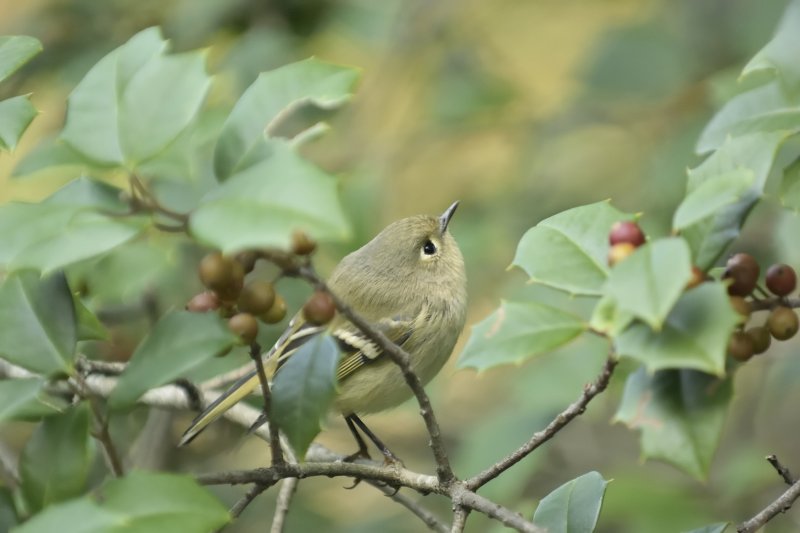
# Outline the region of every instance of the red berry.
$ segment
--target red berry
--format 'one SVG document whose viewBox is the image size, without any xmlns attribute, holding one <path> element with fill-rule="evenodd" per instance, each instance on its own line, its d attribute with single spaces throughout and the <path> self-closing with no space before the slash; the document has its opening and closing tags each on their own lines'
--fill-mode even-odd
<svg viewBox="0 0 800 533">
<path fill-rule="evenodd" d="M 240 311 L 247 312 L 257 315 L 267 312 L 272 306 L 275 300 L 275 291 L 272 283 L 261 280 L 257 280 L 248 283 L 244 288 L 238 298 L 238 307 Z"/>
<path fill-rule="evenodd" d="M 728 346 L 727 351 L 730 357 L 742 362 L 749 360 L 754 355 L 754 344 L 752 338 L 743 332 L 737 331 L 731 335 Z"/>
<path fill-rule="evenodd" d="M 281 295 L 277 294 L 276 293 L 274 302 L 268 311 L 259 317 L 267 324 L 274 324 L 283 320 L 287 313 L 287 304 Z"/>
<path fill-rule="evenodd" d="M 326 324 L 332 320 L 335 314 L 336 310 L 333 300 L 327 292 L 316 291 L 306 303 L 303 308 L 303 313 L 306 320 L 310 323 L 316 325 L 321 325 Z"/>
<path fill-rule="evenodd" d="M 767 326 L 772 336 L 778 340 L 787 340 L 791 338 L 797 333 L 800 326 L 797 316 L 793 310 L 787 307 L 780 306 L 772 310 L 767 321 Z"/>
<path fill-rule="evenodd" d="M 738 296 L 732 296 L 729 298 L 731 306 L 741 318 L 740 317 L 739 323 L 742 324 L 746 323 L 752 311 L 750 303 L 742 297 Z"/>
<path fill-rule="evenodd" d="M 796 273 L 792 267 L 784 264 L 774 264 L 767 269 L 766 278 L 766 284 L 768 289 L 774 294 L 778 296 L 786 296 L 795 290 L 796 286 Z"/>
<path fill-rule="evenodd" d="M 765 352 L 770 347 L 771 341 L 771 336 L 769 330 L 763 326 L 758 326 L 746 330 L 746 334 L 753 340 L 754 350 L 754 354 L 760 354 Z"/>
<path fill-rule="evenodd" d="M 707 280 L 707 275 L 698 267 L 693 265 L 691 271 L 691 277 L 689 281 L 686 286 L 686 290 L 692 289 Z"/>
<path fill-rule="evenodd" d="M 195 312 L 205 312 L 217 310 L 220 306 L 220 302 L 216 294 L 211 291 L 205 291 L 196 295 L 187 303 L 186 308 L 188 311 Z"/>
<path fill-rule="evenodd" d="M 231 331 L 238 335 L 245 344 L 251 344 L 255 341 L 258 331 L 258 324 L 256 319 L 250 313 L 239 313 L 230 318 L 228 322 L 228 325 Z"/>
<path fill-rule="evenodd" d="M 746 296 L 752 293 L 757 283 L 760 271 L 760 267 L 756 261 L 751 255 L 744 253 L 737 253 L 729 259 L 726 265 L 726 269 L 723 275 L 723 279 L 730 280 L 728 287 L 728 294 L 736 296 Z"/>
<path fill-rule="evenodd" d="M 609 242 L 611 246 L 622 243 L 628 243 L 636 247 L 640 246 L 645 243 L 646 238 L 640 227 L 635 222 L 629 221 L 618 221 L 612 225 L 609 235 Z"/>
<path fill-rule="evenodd" d="M 316 248 L 316 243 L 309 235 L 302 231 L 297 230 L 292 234 L 291 252 L 297 255 L 310 255 Z"/>
<path fill-rule="evenodd" d="M 619 243 L 611 246 L 608 256 L 608 264 L 612 267 L 631 255 L 635 251 L 635 247 L 633 244 L 625 242 L 626 243 Z"/>
</svg>

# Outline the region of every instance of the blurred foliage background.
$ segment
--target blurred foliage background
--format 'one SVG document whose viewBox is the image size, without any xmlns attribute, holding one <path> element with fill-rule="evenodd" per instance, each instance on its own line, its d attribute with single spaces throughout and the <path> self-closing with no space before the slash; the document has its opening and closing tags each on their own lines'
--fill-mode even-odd
<svg viewBox="0 0 800 533">
<path fill-rule="evenodd" d="M 528 290 L 545 302 L 566 297 L 526 284 L 521 272 L 505 272 L 520 236 L 537 221 L 569 207 L 608 198 L 623 210 L 643 212 L 642 225 L 653 235 L 664 235 L 684 189 L 686 167 L 697 164 L 693 143 L 714 109 L 735 92 L 740 67 L 770 38 L 786 0 L 503 0 L 499 1 L 241 0 L 105 0 L 0 0 L 0 34 L 28 34 L 42 40 L 45 51 L 3 85 L 0 98 L 30 91 L 40 114 L 14 154 L 0 154 L 0 201 L 43 199 L 67 178 L 64 170 L 12 178 L 12 171 L 38 143 L 62 127 L 67 94 L 94 62 L 144 27 L 161 24 L 175 51 L 206 48 L 215 82 L 204 113 L 210 131 L 216 131 L 233 103 L 260 72 L 310 55 L 363 68 L 363 80 L 353 103 L 328 118 L 334 129 L 306 149 L 308 157 L 341 176 L 341 193 L 357 231 L 351 243 L 324 246 L 317 259 L 321 270 L 327 273 L 341 256 L 366 241 L 388 222 L 414 213 L 439 213 L 455 199 L 463 201 L 451 227 L 465 254 L 470 283 L 470 324 L 479 321 L 503 299 Z M 592 469 L 611 479 L 600 521 L 600 532 L 672 532 L 719 520 L 744 519 L 783 491 L 780 480 L 762 458 L 772 452 L 800 472 L 800 434 L 795 407 L 800 401 L 800 359 L 791 340 L 752 362 L 736 376 L 736 395 L 708 482 L 698 482 L 664 464 L 639 462 L 637 436 L 612 420 L 626 372 L 617 372 L 610 390 L 552 443 L 485 488 L 486 494 L 531 516 L 537 500 L 565 481 Z M 575 397 L 597 371 L 606 352 L 603 342 L 587 339 L 525 364 L 479 374 L 447 367 L 430 387 L 459 476 L 472 475 L 518 445 Z M 154 313 L 182 305 L 200 286 L 192 273 L 200 252 L 166 237 L 138 241 L 82 268 L 93 271 L 92 297 L 111 311 L 146 296 Z M 195 472 L 266 464 L 268 446 L 223 423 L 184 450 L 173 447 L 190 416 L 136 411 L 113 428 L 117 436 L 131 435 L 131 453 L 139 466 Z M 346 480 L 304 480 L 289 519 L 289 531 L 422 531 L 422 523 L 365 484 L 346 492 Z M 769 201 L 760 204 L 735 247 L 767 261 L 779 259 L 800 266 L 797 218 Z M 432 470 L 424 427 L 412 403 L 368 419 L 371 426 L 413 469 Z M 113 330 L 113 348 L 97 347 L 95 356 L 124 361 L 138 342 L 143 328 L 135 323 Z M 274 507 L 274 489 L 251 507 L 229 531 L 263 531 Z M 320 441 L 344 454 L 354 447 L 343 422 L 332 418 Z M 800 512 L 796 509 L 768 525 L 772 533 L 800 530 Z M 281 289 L 296 309 L 308 293 L 303 285 L 282 280 Z M 20 446 L 29 433 L 23 423 L 4 427 L 1 437 Z M 429 495 L 422 500 L 447 515 L 448 501 Z M 494 526 L 474 515 L 467 530 L 482 531 Z M 243 490 L 229 487 L 218 495 L 231 504 Z M 570 305 L 587 314 L 588 306 L 577 298 Z M 262 339 L 266 344 L 280 332 L 277 326 Z M 80 281 L 81 266 L 71 273 L 73 282 Z"/>
</svg>

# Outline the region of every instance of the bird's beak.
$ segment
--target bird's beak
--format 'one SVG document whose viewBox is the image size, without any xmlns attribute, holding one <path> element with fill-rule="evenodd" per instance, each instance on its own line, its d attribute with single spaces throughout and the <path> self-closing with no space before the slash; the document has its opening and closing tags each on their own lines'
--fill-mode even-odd
<svg viewBox="0 0 800 533">
<path fill-rule="evenodd" d="M 440 233 L 443 234 L 446 232 L 449 223 L 459 204 L 459 201 L 455 201 L 439 218 L 440 229 Z"/>
</svg>

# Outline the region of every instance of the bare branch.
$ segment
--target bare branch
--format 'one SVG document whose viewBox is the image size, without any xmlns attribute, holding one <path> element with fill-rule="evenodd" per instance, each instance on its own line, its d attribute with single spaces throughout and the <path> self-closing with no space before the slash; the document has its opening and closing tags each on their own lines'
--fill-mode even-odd
<svg viewBox="0 0 800 533">
<path fill-rule="evenodd" d="M 607 359 L 600 373 L 594 382 L 586 385 L 582 394 L 579 398 L 553 419 L 547 427 L 533 435 L 530 440 L 513 452 L 482 472 L 466 481 L 467 487 L 471 490 L 475 490 L 492 480 L 517 463 L 550 439 L 575 418 L 583 413 L 591 400 L 606 389 L 617 363 L 612 353 Z"/>
<path fill-rule="evenodd" d="M 273 533 L 282 533 L 284 528 L 285 520 L 288 514 L 292 498 L 296 491 L 299 481 L 297 478 L 286 478 L 281 483 L 281 487 L 277 498 L 275 511 L 270 531 Z"/>
<path fill-rule="evenodd" d="M 782 478 L 788 486 L 794 484 L 795 480 L 792 475 L 788 468 L 782 465 L 775 454 L 771 454 L 766 457 L 766 459 L 773 467 Z"/>
<path fill-rule="evenodd" d="M 521 515 L 495 503 L 488 499 L 472 491 L 465 488 L 460 493 L 452 494 L 451 497 L 455 504 L 459 504 L 480 512 L 502 523 L 507 526 L 526 533 L 547 533 L 543 529 L 524 519 Z"/>
<path fill-rule="evenodd" d="M 774 297 L 770 296 L 769 298 L 759 299 L 753 299 L 750 303 L 752 311 L 770 310 L 781 306 L 795 308 L 800 308 L 800 298 L 788 298 Z"/>
<path fill-rule="evenodd" d="M 272 459 L 272 464 L 279 464 L 284 462 L 280 439 L 280 434 L 276 425 L 270 416 L 271 406 L 271 391 L 261 358 L 261 350 L 258 343 L 253 343 L 250 347 L 250 357 L 254 362 L 256 369 L 256 373 L 259 379 L 263 400 L 263 414 L 266 418 L 269 429 L 270 437 L 269 441 Z"/>
<path fill-rule="evenodd" d="M 78 372 L 71 381 L 74 385 L 75 392 L 87 400 L 91 409 L 95 423 L 95 427 L 91 435 L 101 444 L 108 467 L 115 477 L 121 477 L 125 474 L 122 460 L 111 437 L 108 427 L 108 418 L 103 414 L 101 406 L 96 395 L 92 393 L 82 375 Z"/>
<path fill-rule="evenodd" d="M 797 481 L 786 490 L 783 494 L 752 518 L 737 526 L 737 533 L 751 533 L 756 531 L 780 513 L 786 512 L 800 496 L 800 481 Z"/>
<path fill-rule="evenodd" d="M 428 509 L 421 504 L 405 494 L 386 484 L 377 482 L 370 480 L 364 480 L 401 505 L 405 507 L 424 522 L 431 530 L 440 533 L 448 533 L 451 529 Z"/>
<path fill-rule="evenodd" d="M 247 506 L 258 496 L 270 487 L 271 485 L 259 483 L 256 483 L 237 501 L 231 509 L 230 513 L 233 518 L 238 518 Z"/>
</svg>

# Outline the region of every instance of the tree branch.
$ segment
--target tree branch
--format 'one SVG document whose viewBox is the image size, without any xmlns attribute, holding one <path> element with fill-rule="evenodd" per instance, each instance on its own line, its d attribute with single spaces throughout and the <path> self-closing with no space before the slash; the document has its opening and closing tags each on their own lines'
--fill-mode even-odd
<svg viewBox="0 0 800 533">
<path fill-rule="evenodd" d="M 229 512 L 233 518 L 238 518 L 247 506 L 258 496 L 266 490 L 271 487 L 271 485 L 260 483 L 255 483 L 234 505 Z"/>
<path fill-rule="evenodd" d="M 381 483 L 370 480 L 364 480 L 407 509 L 423 521 L 427 525 L 429 529 L 438 533 L 448 533 L 451 529 L 428 509 L 402 492 L 398 491 L 394 488 L 384 483 Z"/>
<path fill-rule="evenodd" d="M 284 462 L 280 439 L 280 434 L 276 425 L 270 415 L 271 407 L 271 391 L 261 358 L 261 349 L 258 343 L 253 343 L 250 347 L 250 357 L 254 361 L 257 375 L 259 379 L 263 400 L 263 415 L 266 417 L 270 436 L 269 442 L 273 464 L 279 464 Z"/>
<path fill-rule="evenodd" d="M 617 363 L 617 361 L 611 353 L 605 363 L 600 373 L 593 383 L 586 385 L 582 394 L 578 399 L 559 414 L 542 430 L 534 434 L 529 441 L 516 450 L 487 469 L 466 481 L 466 486 L 471 490 L 476 490 L 488 482 L 497 477 L 509 468 L 513 466 L 550 439 L 576 417 L 582 414 L 591 400 L 606 389 Z"/>
<path fill-rule="evenodd" d="M 453 521 L 452 525 L 450 529 L 450 533 L 460 533 L 464 530 L 466 523 L 467 518 L 471 509 L 463 506 L 455 506 L 453 516 Z"/>
<path fill-rule="evenodd" d="M 786 490 L 783 494 L 752 518 L 737 526 L 737 533 L 753 533 L 763 526 L 778 514 L 787 511 L 800 496 L 800 481 L 797 481 Z"/>
<path fill-rule="evenodd" d="M 766 457 L 766 459 L 773 467 L 782 478 L 788 486 L 794 484 L 795 480 L 792 475 L 788 468 L 782 465 L 775 454 L 771 454 Z"/>
<path fill-rule="evenodd" d="M 276 506 L 270 531 L 272 533 L 282 533 L 284 526 L 286 517 L 288 514 L 292 498 L 296 491 L 299 480 L 296 478 L 286 478 L 281 483 L 281 487 L 276 502 Z"/>
</svg>

